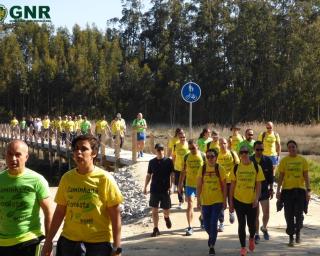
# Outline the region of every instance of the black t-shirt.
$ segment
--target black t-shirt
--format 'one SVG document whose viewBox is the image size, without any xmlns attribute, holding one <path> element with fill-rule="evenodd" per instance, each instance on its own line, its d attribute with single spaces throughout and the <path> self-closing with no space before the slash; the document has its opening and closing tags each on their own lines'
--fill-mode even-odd
<svg viewBox="0 0 320 256">
<path fill-rule="evenodd" d="M 161 159 L 153 158 L 153 159 L 149 161 L 148 172 L 148 173 L 152 175 L 150 191 L 152 193 L 166 193 L 169 189 L 171 184 L 170 183 L 170 177 L 172 172 L 174 172 L 174 166 L 172 160 L 169 158 L 165 157 Z"/>
</svg>

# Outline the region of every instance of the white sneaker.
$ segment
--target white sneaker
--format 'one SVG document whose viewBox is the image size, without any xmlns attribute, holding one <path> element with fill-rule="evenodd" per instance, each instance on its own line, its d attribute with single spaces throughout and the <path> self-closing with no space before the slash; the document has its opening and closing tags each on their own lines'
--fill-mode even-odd
<svg viewBox="0 0 320 256">
<path fill-rule="evenodd" d="M 180 209 L 184 209 L 182 207 L 182 203 L 180 201 L 179 204 L 177 208 Z"/>
<path fill-rule="evenodd" d="M 234 223 L 235 219 L 234 212 L 229 212 L 229 221 L 232 225 Z"/>
<path fill-rule="evenodd" d="M 220 223 L 218 227 L 218 232 L 223 232 L 224 230 L 224 224 L 222 223 Z"/>
</svg>

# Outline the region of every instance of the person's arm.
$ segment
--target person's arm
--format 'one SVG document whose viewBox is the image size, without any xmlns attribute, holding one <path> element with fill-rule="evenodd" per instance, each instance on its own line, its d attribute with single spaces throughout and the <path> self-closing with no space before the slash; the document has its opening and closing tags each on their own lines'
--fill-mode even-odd
<svg viewBox="0 0 320 256">
<path fill-rule="evenodd" d="M 223 206 L 225 210 L 227 206 L 227 188 L 226 179 L 225 179 L 221 181 L 221 186 L 223 190 L 222 193 L 223 191 Z"/>
<path fill-rule="evenodd" d="M 39 203 L 44 215 L 44 219 L 45 233 L 46 237 L 48 235 L 49 229 L 51 225 L 53 213 L 52 208 L 52 202 L 50 197 L 49 197 L 40 201 Z"/>
<path fill-rule="evenodd" d="M 201 198 L 202 188 L 203 182 L 203 178 L 202 176 L 198 176 L 197 183 L 196 195 L 197 199 L 197 208 L 200 208 L 201 204 Z"/>
<path fill-rule="evenodd" d="M 255 188 L 256 196 L 255 194 L 255 199 L 253 203 L 252 207 L 255 208 L 259 205 L 259 200 L 261 193 L 261 181 L 256 181 Z"/>
<path fill-rule="evenodd" d="M 305 180 L 306 192 L 306 198 L 308 202 L 310 199 L 311 194 L 310 181 L 308 173 L 308 170 L 306 170 L 303 172 L 304 182 Z"/>
<path fill-rule="evenodd" d="M 41 256 L 47 256 L 51 255 L 52 249 L 52 243 L 53 239 L 57 232 L 65 216 L 66 212 L 66 206 L 57 204 L 52 220 L 50 228 L 45 240 L 45 242 L 42 249 Z"/>
<path fill-rule="evenodd" d="M 276 197 L 279 201 L 281 194 L 280 194 L 281 192 L 281 188 L 283 181 L 284 177 L 284 173 L 282 172 L 280 172 L 278 183 Z"/>
<path fill-rule="evenodd" d="M 151 175 L 152 174 L 148 173 L 145 180 L 145 184 L 143 192 L 145 194 L 147 194 L 147 187 L 151 179 Z"/>
<path fill-rule="evenodd" d="M 184 182 L 186 175 L 186 165 L 184 162 L 184 166 L 182 171 L 181 172 L 179 177 L 178 188 L 179 193 L 182 193 L 182 190 Z"/>
<path fill-rule="evenodd" d="M 278 156 L 280 156 L 281 150 L 281 146 L 279 134 L 277 134 L 276 145 L 276 151 Z"/>
<path fill-rule="evenodd" d="M 107 207 L 107 211 L 110 217 L 112 227 L 113 239 L 114 240 L 113 244 L 113 248 L 116 249 L 120 247 L 121 247 L 121 217 L 119 204 L 111 207 Z M 122 254 L 118 254 L 116 255 L 120 255 Z"/>
</svg>

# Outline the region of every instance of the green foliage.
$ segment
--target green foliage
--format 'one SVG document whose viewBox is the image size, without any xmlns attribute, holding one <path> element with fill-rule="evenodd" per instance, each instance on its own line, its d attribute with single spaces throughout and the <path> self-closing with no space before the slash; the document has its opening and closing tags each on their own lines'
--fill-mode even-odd
<svg viewBox="0 0 320 256">
<path fill-rule="evenodd" d="M 297 123 L 319 121 L 320 113 L 320 21 L 319 17 L 320 1 L 287 1 L 273 0 L 269 1 L 211 0 L 152 0 L 150 9 L 144 12 L 140 0 L 122 0 L 123 11 L 120 19 L 109 20 L 107 29 L 104 33 L 93 26 L 82 29 L 76 24 L 70 33 L 67 29 L 32 23 L 18 23 L 12 28 L 6 30 L 6 35 L 0 38 L 0 107 L 3 113 L 12 112 L 19 116 L 30 114 L 48 114 L 81 113 L 93 117 L 105 114 L 110 118 L 117 112 L 132 118 L 139 112 L 143 112 L 147 119 L 152 122 L 186 123 L 188 118 L 188 106 L 180 97 L 180 87 L 191 79 L 202 87 L 202 97 L 194 106 L 194 123 L 217 123 L 228 124 L 242 121 L 263 120 Z"/>
<path fill-rule="evenodd" d="M 320 195 L 320 163 L 312 160 L 308 160 L 309 168 L 309 173 L 311 188 L 314 194 Z"/>
</svg>

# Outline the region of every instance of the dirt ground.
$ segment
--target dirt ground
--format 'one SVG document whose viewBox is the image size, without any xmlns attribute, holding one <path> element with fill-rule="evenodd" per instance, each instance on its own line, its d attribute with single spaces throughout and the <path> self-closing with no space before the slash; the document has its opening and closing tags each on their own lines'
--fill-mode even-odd
<svg viewBox="0 0 320 256">
<path fill-rule="evenodd" d="M 171 217 L 173 225 L 169 231 L 165 226 L 162 213 L 160 213 L 160 217 L 159 228 L 162 235 L 154 239 L 150 237 L 153 226 L 150 216 L 140 219 L 133 223 L 124 225 L 122 231 L 122 239 L 123 255 L 132 256 L 164 256 L 168 255 L 181 256 L 199 256 L 208 255 L 207 240 L 207 235 L 205 231 L 199 228 L 199 212 L 196 212 L 194 218 L 194 234 L 187 238 L 184 231 L 187 226 L 185 211 L 186 204 L 183 210 L 177 209 L 177 195 L 173 193 L 172 198 L 173 205 Z M 283 211 L 277 213 L 275 207 L 276 199 L 271 200 L 271 206 L 269 226 L 270 240 L 265 242 L 261 234 L 261 241 L 252 255 L 276 256 L 295 255 L 320 255 L 320 220 L 319 216 L 320 202 L 316 200 L 312 200 L 309 207 L 309 213 L 305 216 L 304 227 L 301 232 L 301 244 L 291 248 L 287 247 L 288 237 L 285 232 L 285 223 Z M 218 234 L 216 246 L 216 255 L 239 255 L 239 251 L 240 245 L 237 234 L 237 221 L 231 225 L 227 217 L 224 232 Z M 142 189 L 147 169 L 147 162 L 139 162 L 134 166 L 133 173 L 139 182 Z"/>
</svg>

